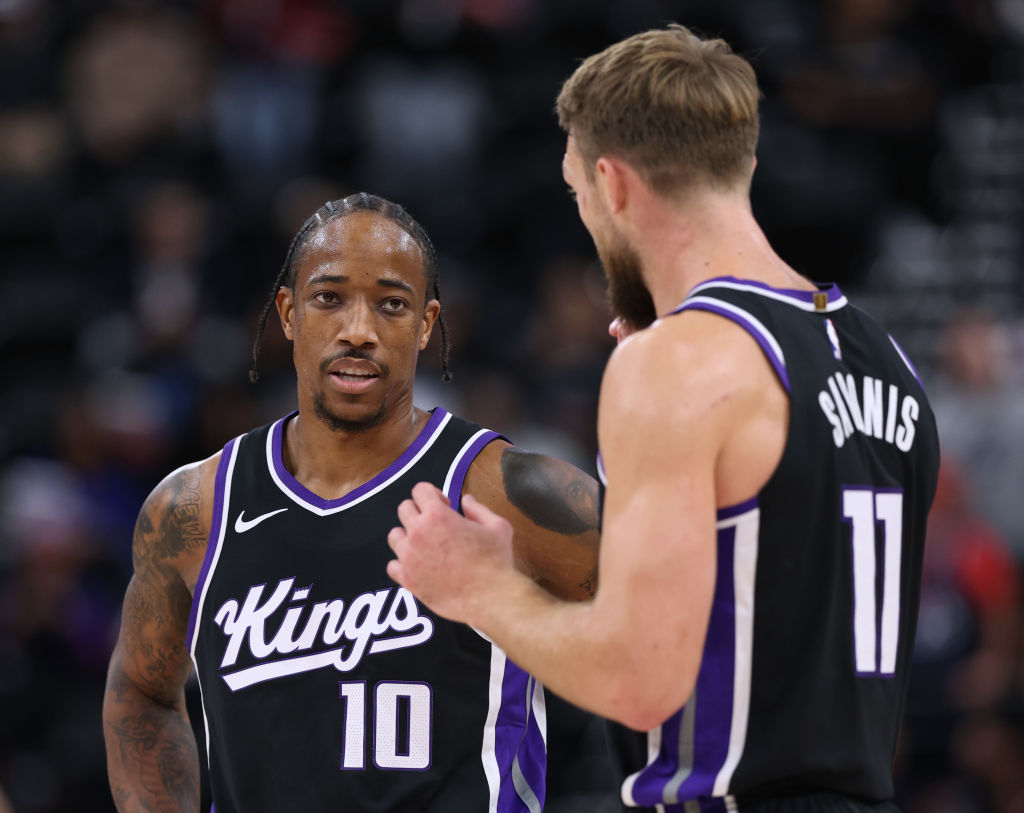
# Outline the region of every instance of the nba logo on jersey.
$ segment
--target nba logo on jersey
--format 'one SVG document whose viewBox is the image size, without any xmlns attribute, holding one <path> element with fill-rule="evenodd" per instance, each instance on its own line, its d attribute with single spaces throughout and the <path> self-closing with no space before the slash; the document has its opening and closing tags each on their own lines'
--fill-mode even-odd
<svg viewBox="0 0 1024 813">
<path fill-rule="evenodd" d="M 831 319 L 827 318 L 825 320 L 825 330 L 832 346 L 834 358 L 841 361 L 842 357 L 838 334 Z"/>
</svg>

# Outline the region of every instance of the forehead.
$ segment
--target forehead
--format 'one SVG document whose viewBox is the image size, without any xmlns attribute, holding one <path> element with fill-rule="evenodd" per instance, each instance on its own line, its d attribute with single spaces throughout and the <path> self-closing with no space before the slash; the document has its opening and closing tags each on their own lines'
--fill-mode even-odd
<svg viewBox="0 0 1024 813">
<path fill-rule="evenodd" d="M 375 275 L 385 272 L 398 276 L 418 288 L 425 286 L 425 272 L 424 259 L 419 245 L 399 224 L 384 216 L 371 212 L 356 212 L 329 221 L 315 230 L 307 240 L 296 267 L 296 283 L 303 281 L 315 270 L 327 267 L 333 271 L 350 277 L 361 272 Z"/>
</svg>

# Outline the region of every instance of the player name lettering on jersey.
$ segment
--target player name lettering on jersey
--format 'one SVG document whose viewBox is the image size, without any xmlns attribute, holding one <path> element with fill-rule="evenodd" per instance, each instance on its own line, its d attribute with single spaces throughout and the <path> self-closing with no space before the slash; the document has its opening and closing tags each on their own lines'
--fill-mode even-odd
<svg viewBox="0 0 1024 813">
<path fill-rule="evenodd" d="M 413 595 L 403 588 L 387 588 L 358 595 L 346 604 L 341 597 L 309 604 L 307 599 L 313 587 L 293 589 L 295 578 L 281 579 L 272 594 L 260 604 L 266 585 L 257 585 L 250 588 L 244 600 L 229 599 L 220 606 L 213 619 L 228 638 L 220 666 L 221 670 L 235 666 L 243 643 L 247 642 L 252 657 L 265 662 L 220 675 L 233 692 L 264 681 L 332 666 L 343 673 L 353 670 L 366 655 L 419 645 L 432 637 L 434 626 L 430 616 L 421 615 Z M 300 632 L 298 628 L 304 615 L 305 620 Z M 290 603 L 283 613 L 277 612 Z M 314 651 L 318 647 L 331 647 Z"/>
<path fill-rule="evenodd" d="M 859 389 L 854 375 L 837 372 L 826 379 L 826 386 L 818 393 L 818 402 L 826 418 L 833 428 L 832 438 L 837 448 L 841 448 L 854 431 L 893 444 L 902 452 L 908 452 L 913 444 L 920 407 L 916 398 L 908 394 L 901 394 L 897 386 L 891 384 L 886 387 L 880 379 L 863 375 Z"/>
</svg>

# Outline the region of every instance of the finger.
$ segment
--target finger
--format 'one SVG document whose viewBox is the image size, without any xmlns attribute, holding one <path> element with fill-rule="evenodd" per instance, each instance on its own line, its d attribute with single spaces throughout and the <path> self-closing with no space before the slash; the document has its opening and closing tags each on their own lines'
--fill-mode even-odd
<svg viewBox="0 0 1024 813">
<path fill-rule="evenodd" d="M 448 502 L 442 491 L 432 484 L 425 482 L 420 482 L 415 485 L 412 490 L 412 498 L 421 512 L 429 506 L 440 503 L 447 504 Z"/>
<path fill-rule="evenodd" d="M 401 557 L 407 549 L 408 545 L 408 537 L 405 529 L 399 525 L 391 529 L 387 536 L 388 545 L 397 556 Z"/>
<path fill-rule="evenodd" d="M 390 560 L 386 565 L 386 570 L 387 574 L 390 578 L 401 586 L 405 587 L 405 577 L 404 570 L 400 561 L 396 559 L 397 560 Z"/>
<path fill-rule="evenodd" d="M 420 510 L 413 500 L 409 499 L 401 502 L 397 510 L 398 519 L 407 529 L 411 521 L 420 516 Z"/>
<path fill-rule="evenodd" d="M 467 493 L 463 497 L 461 506 L 465 517 L 475 522 L 482 524 L 490 524 L 498 515 L 491 511 L 487 506 L 475 499 L 472 495 Z"/>
</svg>

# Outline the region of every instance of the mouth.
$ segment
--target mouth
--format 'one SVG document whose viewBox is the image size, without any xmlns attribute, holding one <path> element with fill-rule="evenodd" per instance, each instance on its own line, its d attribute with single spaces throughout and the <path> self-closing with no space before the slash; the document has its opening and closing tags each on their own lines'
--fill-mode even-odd
<svg viewBox="0 0 1024 813">
<path fill-rule="evenodd" d="M 374 383 L 382 377 L 379 368 L 371 362 L 354 359 L 341 359 L 333 364 L 328 371 L 330 379 L 337 390 L 349 394 L 356 394 L 364 392 L 372 387 Z"/>
</svg>

